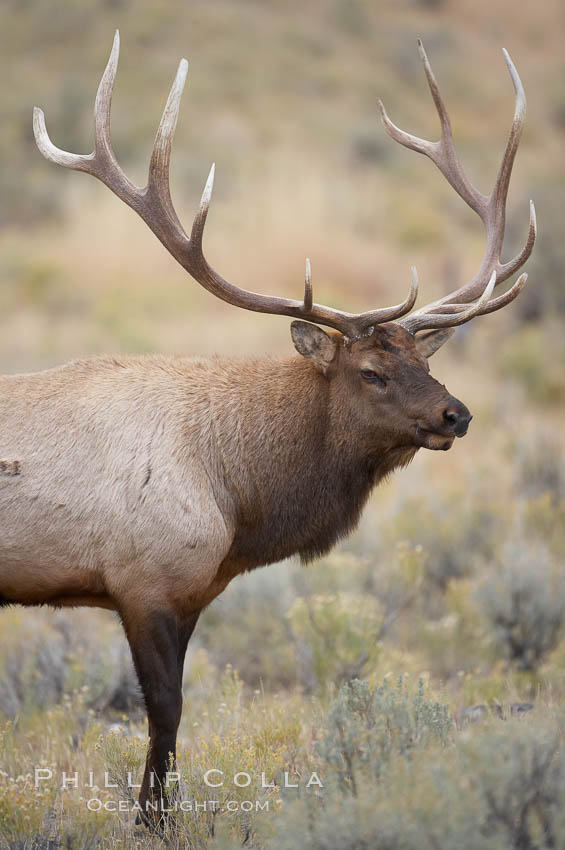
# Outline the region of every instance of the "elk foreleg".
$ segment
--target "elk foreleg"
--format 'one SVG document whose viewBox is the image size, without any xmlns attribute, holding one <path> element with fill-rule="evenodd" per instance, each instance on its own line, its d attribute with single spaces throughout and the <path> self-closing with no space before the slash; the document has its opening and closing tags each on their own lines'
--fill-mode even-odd
<svg viewBox="0 0 565 850">
<path fill-rule="evenodd" d="M 185 623 L 179 623 L 175 615 L 169 611 L 151 612 L 138 620 L 123 616 L 124 624 L 131 649 L 133 659 L 147 709 L 149 729 L 149 747 L 139 800 L 143 813 L 152 820 L 162 821 L 167 807 L 167 774 L 176 758 L 176 739 L 182 711 L 182 669 L 187 645 L 198 618 L 198 613 L 193 614 Z"/>
</svg>

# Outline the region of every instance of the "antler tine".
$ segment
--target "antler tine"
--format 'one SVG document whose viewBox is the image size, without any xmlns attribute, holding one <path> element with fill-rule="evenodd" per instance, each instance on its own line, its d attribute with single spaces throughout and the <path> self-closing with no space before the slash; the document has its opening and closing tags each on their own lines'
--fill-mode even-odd
<svg viewBox="0 0 565 850">
<path fill-rule="evenodd" d="M 109 59 L 98 88 L 95 103 L 94 111 L 95 133 L 95 153 L 98 157 L 105 156 L 113 160 L 114 156 L 110 136 L 110 121 L 112 94 L 118 66 L 120 46 L 119 30 L 116 30 Z"/>
<path fill-rule="evenodd" d="M 483 312 L 492 312 L 488 308 L 490 297 L 496 284 L 496 273 L 494 270 L 491 277 L 479 299 L 471 304 L 457 305 L 461 311 L 451 313 L 451 308 L 456 305 L 448 305 L 450 313 L 415 313 L 403 320 L 400 324 L 412 333 L 425 329 L 433 329 L 458 326 L 467 322 Z M 509 293 L 505 293 L 504 298 Z"/>
<path fill-rule="evenodd" d="M 38 107 L 34 107 L 33 112 L 33 127 L 36 143 L 43 156 L 50 161 L 61 166 L 90 173 L 92 173 L 92 164 L 95 154 L 83 155 L 70 153 L 54 145 L 50 138 L 46 128 L 45 118 L 43 110 Z"/>
<path fill-rule="evenodd" d="M 163 207 L 167 212 L 173 223 L 183 234 L 187 238 L 173 205 L 170 194 L 170 183 L 169 174 L 172 145 L 177 124 L 181 100 L 188 72 L 188 61 L 183 58 L 179 64 L 177 72 L 166 103 L 155 139 L 150 162 L 147 188 L 149 192 L 157 195 Z"/>
<path fill-rule="evenodd" d="M 530 214 L 527 240 L 522 250 L 511 260 L 498 266 L 497 278 L 498 282 L 504 281 L 522 266 L 531 255 L 537 235 L 537 223 L 535 207 L 532 199 L 529 203 Z"/>
<path fill-rule="evenodd" d="M 50 161 L 65 167 L 85 171 L 90 171 L 90 168 L 85 161 L 93 159 L 93 154 L 89 155 L 80 155 L 70 153 L 59 148 L 53 144 L 47 132 L 44 113 L 42 109 L 38 107 L 34 107 L 33 114 L 33 126 L 36 143 L 43 156 Z"/>
<path fill-rule="evenodd" d="M 376 324 L 393 321 L 403 316 L 411 310 L 415 303 L 418 295 L 419 287 L 418 273 L 415 267 L 411 267 L 411 281 L 409 293 L 404 301 L 397 305 L 363 313 L 356 317 L 359 325 L 366 335 L 370 328 Z"/>
<path fill-rule="evenodd" d="M 507 50 L 503 48 L 503 53 L 515 91 L 515 110 L 511 129 L 500 167 L 495 186 L 492 193 L 491 198 L 499 211 L 503 214 L 514 160 L 520 141 L 526 117 L 526 99 L 524 89 L 520 78 Z"/>
<path fill-rule="evenodd" d="M 488 305 L 482 310 L 481 315 L 493 312 L 507 305 L 516 298 L 523 288 L 529 275 L 522 273 L 515 283 L 504 293 L 488 302 Z M 438 304 L 429 309 L 431 313 L 438 314 L 456 314 L 467 308 L 469 304 L 463 303 L 450 303 L 448 304 Z M 413 317 L 415 318 L 420 313 L 413 313 L 406 321 Z M 420 315 L 431 315 L 428 313 Z"/>
<path fill-rule="evenodd" d="M 310 259 L 307 257 L 305 268 L 305 289 L 303 303 L 304 312 L 308 312 L 312 310 L 313 302 L 313 293 L 311 277 L 311 266 Z"/>
</svg>

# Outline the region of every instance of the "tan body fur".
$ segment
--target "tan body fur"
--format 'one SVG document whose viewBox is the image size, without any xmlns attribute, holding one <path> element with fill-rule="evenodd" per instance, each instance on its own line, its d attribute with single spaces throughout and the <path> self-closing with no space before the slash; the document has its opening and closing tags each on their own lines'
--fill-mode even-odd
<svg viewBox="0 0 565 850">
<path fill-rule="evenodd" d="M 329 384 L 308 361 L 295 356 L 286 360 L 208 360 L 156 357 L 107 357 L 78 361 L 48 372 L 0 378 L 0 460 L 18 464 L 18 474 L 0 473 L 0 598 L 23 603 L 89 604 L 118 609 L 138 595 L 143 607 L 166 605 L 182 616 L 209 603 L 236 573 L 300 552 L 309 555 L 328 549 L 355 521 L 372 485 L 389 467 L 412 457 L 413 449 L 399 456 L 398 450 L 353 458 L 354 481 L 339 482 L 323 472 L 328 452 L 337 475 L 343 461 L 352 464 L 351 422 L 329 422 Z M 347 508 L 339 486 L 354 490 Z"/>
</svg>

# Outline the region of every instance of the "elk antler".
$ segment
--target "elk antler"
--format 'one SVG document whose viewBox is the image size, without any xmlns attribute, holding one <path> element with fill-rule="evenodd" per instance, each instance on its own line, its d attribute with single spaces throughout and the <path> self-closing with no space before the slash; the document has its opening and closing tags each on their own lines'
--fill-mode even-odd
<svg viewBox="0 0 565 850">
<path fill-rule="evenodd" d="M 462 199 L 478 214 L 484 224 L 486 235 L 486 249 L 478 271 L 470 282 L 446 296 L 421 308 L 402 320 L 400 324 L 413 333 L 423 329 L 449 327 L 465 323 L 475 316 L 493 312 L 511 302 L 520 292 L 527 280 L 527 274 L 522 274 L 510 289 L 499 297 L 489 300 L 494 287 L 506 280 L 526 262 L 532 251 L 536 236 L 536 221 L 534 204 L 530 200 L 530 220 L 527 241 L 521 252 L 509 262 L 501 263 L 500 256 L 504 237 L 506 201 L 511 173 L 525 120 L 526 100 L 522 83 L 507 51 L 503 51 L 516 94 L 514 119 L 495 185 L 490 195 L 484 195 L 471 184 L 461 166 L 453 141 L 450 120 L 421 40 L 418 40 L 419 49 L 428 83 L 441 124 L 441 139 L 436 142 L 426 141 L 403 131 L 391 122 L 381 101 L 380 105 L 383 122 L 390 136 L 404 146 L 429 157 Z"/>
<path fill-rule="evenodd" d="M 411 310 L 416 300 L 418 285 L 416 271 L 412 269 L 412 280 L 409 295 L 401 304 L 359 314 L 351 314 L 313 303 L 310 272 L 308 263 L 303 301 L 257 294 L 238 287 L 223 279 L 208 263 L 203 254 L 202 241 L 213 186 L 214 170 L 212 166 L 192 228 L 190 239 L 185 233 L 172 204 L 169 183 L 169 168 L 172 144 L 188 67 L 186 59 L 181 60 L 157 133 L 150 162 L 148 182 L 145 188 L 136 187 L 122 171 L 113 152 L 110 136 L 110 107 L 119 54 L 119 34 L 116 30 L 112 51 L 97 92 L 94 111 L 95 129 L 94 152 L 88 155 L 78 155 L 61 150 L 52 143 L 48 135 L 42 110 L 36 107 L 34 111 L 34 133 L 39 150 L 47 159 L 65 167 L 86 172 L 98 178 L 141 217 L 176 260 L 206 289 L 226 302 L 252 311 L 289 316 L 322 324 L 340 330 L 350 341 L 370 333 L 376 324 L 397 319 Z"/>
</svg>

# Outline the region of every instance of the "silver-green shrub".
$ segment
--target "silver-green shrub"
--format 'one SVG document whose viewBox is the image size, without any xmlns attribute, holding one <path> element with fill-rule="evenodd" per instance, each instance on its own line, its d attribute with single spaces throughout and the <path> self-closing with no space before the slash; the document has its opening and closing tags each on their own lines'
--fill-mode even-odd
<svg viewBox="0 0 565 850">
<path fill-rule="evenodd" d="M 317 751 L 323 762 L 334 774 L 342 790 L 357 795 L 360 782 L 373 781 L 380 778 L 393 755 L 407 756 L 416 748 L 424 746 L 432 742 L 445 744 L 453 727 L 453 722 L 447 706 L 427 698 L 421 678 L 414 694 L 401 676 L 394 684 L 387 678 L 373 690 L 366 680 L 355 680 L 342 686 L 337 697 L 331 704 L 328 712 L 327 727 L 317 746 Z"/>
<path fill-rule="evenodd" d="M 501 560 L 482 582 L 476 592 L 476 599 L 491 630 L 493 643 L 500 653 L 523 670 L 534 670 L 556 646 L 565 617 L 565 576 L 544 546 L 521 542 L 509 544 L 504 548 Z"/>
<path fill-rule="evenodd" d="M 303 850 L 548 850 L 565 846 L 565 757 L 563 753 L 563 733 L 552 717 L 535 724 L 517 720 L 497 721 L 471 735 L 453 737 L 451 747 L 438 749 L 438 744 L 414 749 L 409 760 L 398 753 L 392 755 L 387 771 L 379 780 L 359 783 L 356 795 L 346 792 L 338 785 L 326 789 L 320 800 L 304 796 L 284 809 L 275 841 L 266 846 L 284 850 L 299 847 Z"/>
</svg>

